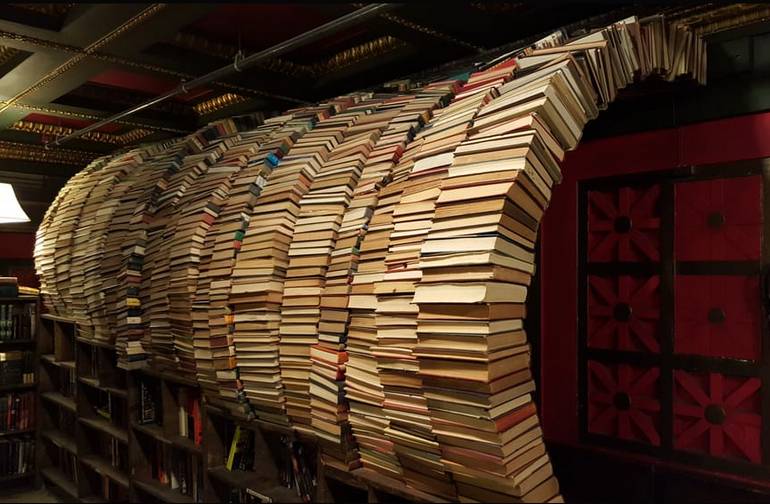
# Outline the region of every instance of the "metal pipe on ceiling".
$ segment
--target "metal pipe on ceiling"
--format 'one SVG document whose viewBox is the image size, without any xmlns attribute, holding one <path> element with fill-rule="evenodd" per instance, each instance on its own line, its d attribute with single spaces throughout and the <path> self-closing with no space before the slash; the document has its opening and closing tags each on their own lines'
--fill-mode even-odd
<svg viewBox="0 0 770 504">
<path fill-rule="evenodd" d="M 283 54 L 291 50 L 304 46 L 325 36 L 361 22 L 399 6 L 399 4 L 372 4 L 338 18 L 271 47 L 250 55 L 195 79 L 181 84 L 173 90 L 81 129 L 70 134 L 45 144 L 46 147 L 57 146 L 82 135 L 176 96 L 190 91 L 201 86 L 243 70 L 263 60 Z"/>
</svg>

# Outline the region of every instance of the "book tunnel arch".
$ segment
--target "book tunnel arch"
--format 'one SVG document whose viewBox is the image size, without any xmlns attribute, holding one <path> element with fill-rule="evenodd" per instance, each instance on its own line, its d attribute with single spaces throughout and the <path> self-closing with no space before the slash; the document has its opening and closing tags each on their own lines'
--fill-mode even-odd
<svg viewBox="0 0 770 504">
<path fill-rule="evenodd" d="M 560 501 L 532 397 L 529 347 L 523 327 L 527 289 L 534 271 L 534 246 L 540 221 L 558 181 L 564 153 L 577 147 L 584 125 L 612 102 L 620 89 L 638 80 L 690 78 L 705 83 L 705 44 L 685 27 L 668 25 L 662 15 L 643 19 L 630 18 L 571 41 L 557 33 L 488 69 L 395 94 L 354 93 L 263 120 L 258 114 L 218 121 L 184 138 L 99 158 L 69 180 L 47 211 L 37 233 L 35 260 L 45 304 L 56 314 L 77 321 L 80 336 L 114 343 L 120 365 L 128 369 L 149 365 L 196 378 L 208 402 L 242 415 L 316 434 L 325 454 L 350 466 L 354 461 L 446 499 Z"/>
</svg>

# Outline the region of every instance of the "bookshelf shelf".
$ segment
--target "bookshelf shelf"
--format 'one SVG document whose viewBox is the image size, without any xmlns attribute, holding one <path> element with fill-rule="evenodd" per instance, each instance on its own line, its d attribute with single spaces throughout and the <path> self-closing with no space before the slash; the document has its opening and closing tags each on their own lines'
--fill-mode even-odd
<svg viewBox="0 0 770 504">
<path fill-rule="evenodd" d="M 20 340 L 0 340 L 0 348 L 11 347 L 32 345 L 36 343 L 35 340 L 27 339 Z"/>
<path fill-rule="evenodd" d="M 0 432 L 0 437 L 4 437 L 20 435 L 33 433 L 37 430 L 33 428 L 28 429 L 19 430 L 11 431 L 6 431 Z"/>
<path fill-rule="evenodd" d="M 74 438 L 58 430 L 51 429 L 41 431 L 41 436 L 59 447 L 64 449 L 72 454 L 77 454 L 77 446 Z"/>
<path fill-rule="evenodd" d="M 100 340 L 81 337 L 76 337 L 77 342 L 98 347 L 103 348 L 109 350 L 115 350 L 114 344 Z"/>
<path fill-rule="evenodd" d="M 195 444 L 193 440 L 176 435 L 167 435 L 161 426 L 153 424 L 143 424 L 133 423 L 132 428 L 136 431 L 152 438 L 162 443 L 185 451 L 192 454 L 202 455 L 202 446 Z"/>
<path fill-rule="evenodd" d="M 79 418 L 78 421 L 82 424 L 111 436 L 126 444 L 128 443 L 128 434 L 126 430 L 114 425 L 105 419 L 99 418 Z"/>
<path fill-rule="evenodd" d="M 112 386 L 101 385 L 99 380 L 97 378 L 87 377 L 79 377 L 78 381 L 96 389 L 101 390 L 110 394 L 114 396 L 123 398 L 127 398 L 128 394 L 126 389 L 111 387 Z"/>
<path fill-rule="evenodd" d="M 72 498 L 77 499 L 78 497 L 77 487 L 75 483 L 68 478 L 62 471 L 54 467 L 47 467 L 40 470 L 41 475 L 45 480 L 61 490 Z"/>
<path fill-rule="evenodd" d="M 59 392 L 46 392 L 41 394 L 41 398 L 46 400 L 70 411 L 75 413 L 77 409 L 76 403 L 74 399 L 65 396 Z"/>
<path fill-rule="evenodd" d="M 7 303 L 14 303 L 12 302 L 21 303 L 36 303 L 38 298 L 34 296 L 21 296 L 17 297 L 0 297 L 0 302 Z"/>
<path fill-rule="evenodd" d="M 0 482 L 7 482 L 31 478 L 35 476 L 35 471 L 28 471 L 28 472 L 21 474 L 8 475 L 0 477 Z"/>
<path fill-rule="evenodd" d="M 75 369 L 75 360 L 64 361 L 60 361 L 56 360 L 54 354 L 42 354 L 41 357 L 41 361 L 58 367 L 65 367 L 71 369 Z"/>
<path fill-rule="evenodd" d="M 184 504 L 195 502 L 192 497 L 184 495 L 173 489 L 154 480 L 145 480 L 133 479 L 134 486 L 164 502 Z"/>
<path fill-rule="evenodd" d="M 209 476 L 234 488 L 247 489 L 251 489 L 271 498 L 276 502 L 303 502 L 297 495 L 295 491 L 289 488 L 275 484 L 275 481 L 270 478 L 266 478 L 255 472 L 235 470 L 229 471 L 223 466 L 208 469 Z"/>
<path fill-rule="evenodd" d="M 127 489 L 129 488 L 129 477 L 121 472 L 101 457 L 97 455 L 88 455 L 80 457 L 80 461 L 85 465 L 89 467 L 101 475 L 106 477 Z"/>
<path fill-rule="evenodd" d="M 47 313 L 45 314 L 41 314 L 39 318 L 51 321 L 74 325 L 75 321 L 74 320 L 59 316 L 52 314 Z"/>
<path fill-rule="evenodd" d="M 20 390 L 28 390 L 36 388 L 38 384 L 36 381 L 32 383 L 13 384 L 5 385 L 0 385 L 0 393 L 4 392 Z"/>
</svg>

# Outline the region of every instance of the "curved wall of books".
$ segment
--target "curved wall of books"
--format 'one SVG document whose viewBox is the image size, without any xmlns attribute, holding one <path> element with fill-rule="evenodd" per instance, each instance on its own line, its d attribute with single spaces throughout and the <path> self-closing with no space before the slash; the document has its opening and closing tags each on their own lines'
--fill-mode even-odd
<svg viewBox="0 0 770 504">
<path fill-rule="evenodd" d="M 326 458 L 351 466 L 357 461 L 432 494 L 471 501 L 556 501 L 560 499 L 535 413 L 529 349 L 522 325 L 539 221 L 546 209 L 566 151 L 576 148 L 584 126 L 614 99 L 618 90 L 643 77 L 705 79 L 705 46 L 699 38 L 657 16 L 640 21 L 632 18 L 572 41 L 550 36 L 522 53 L 461 79 L 436 82 L 400 95 L 352 94 L 262 121 L 257 115 L 217 122 L 188 137 L 96 160 L 70 180 L 51 205 L 38 231 L 35 256 L 45 302 L 53 312 L 79 321 L 80 336 L 114 342 L 122 366 L 130 368 L 146 363 L 196 377 L 210 402 L 239 414 L 317 434 Z"/>
</svg>

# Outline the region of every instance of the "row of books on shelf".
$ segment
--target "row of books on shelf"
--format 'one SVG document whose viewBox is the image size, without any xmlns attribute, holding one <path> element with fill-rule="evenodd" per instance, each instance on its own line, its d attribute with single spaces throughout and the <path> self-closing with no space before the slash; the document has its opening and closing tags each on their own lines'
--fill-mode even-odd
<svg viewBox="0 0 770 504">
<path fill-rule="evenodd" d="M 0 305 L 0 341 L 8 341 L 31 340 L 35 334 L 36 326 L 36 304 L 32 303 L 4 303 Z"/>
<path fill-rule="evenodd" d="M 199 457 L 181 451 L 168 448 L 156 442 L 155 456 L 152 461 L 152 478 L 164 485 L 185 495 L 190 497 L 196 502 L 201 502 L 203 495 L 203 466 Z"/>
<path fill-rule="evenodd" d="M 162 409 L 160 406 L 160 396 L 159 383 L 142 380 L 139 383 L 139 424 L 149 424 L 151 423 L 162 424 Z"/>
<path fill-rule="evenodd" d="M 59 392 L 66 397 L 74 397 L 76 392 L 77 375 L 75 368 L 66 367 L 62 365 L 59 369 Z"/>
<path fill-rule="evenodd" d="M 12 351 L 8 352 L 0 352 L 0 386 L 24 384 L 30 384 L 35 382 L 35 354 L 31 351 Z"/>
<path fill-rule="evenodd" d="M 314 461 L 314 457 L 307 457 L 306 448 L 302 443 L 295 442 L 284 436 L 282 439 L 285 449 L 284 464 L 280 473 L 281 479 L 281 483 L 288 488 L 294 489 L 303 502 L 311 502 L 317 482 L 315 477 L 316 473 Z"/>
<path fill-rule="evenodd" d="M 199 392 L 194 393 L 192 389 L 180 388 L 178 398 L 178 429 L 179 435 L 194 441 L 196 445 L 202 444 L 202 426 L 200 396 Z"/>
<path fill-rule="evenodd" d="M 36 397 L 34 392 L 28 392 L 18 393 L 12 392 L 0 396 L 0 431 L 5 433 L 10 432 L 27 430 L 34 427 L 36 415 L 35 404 Z"/>
<path fill-rule="evenodd" d="M 34 469 L 35 445 L 34 438 L 30 436 L 25 438 L 18 438 L 4 439 L 0 440 L 0 477 L 6 477 L 26 474 Z"/>
</svg>

